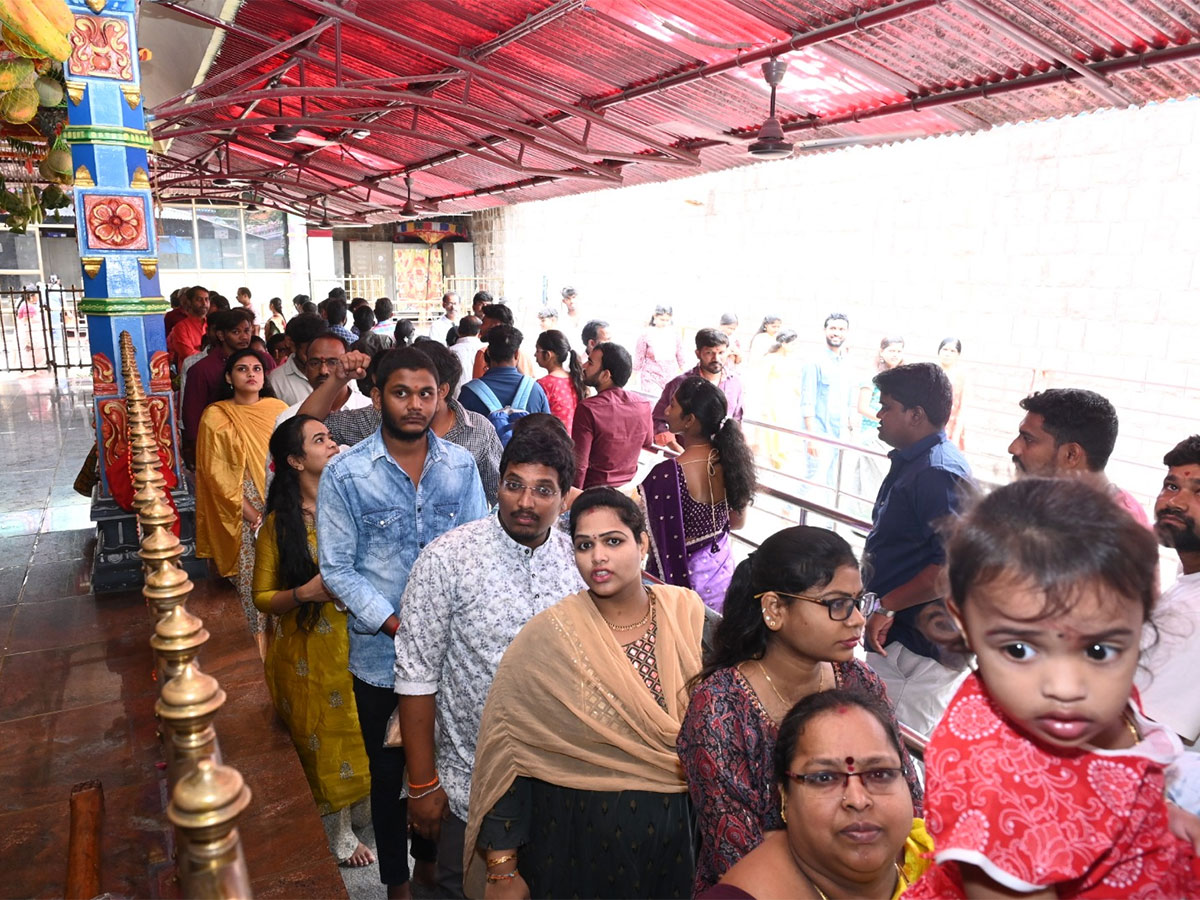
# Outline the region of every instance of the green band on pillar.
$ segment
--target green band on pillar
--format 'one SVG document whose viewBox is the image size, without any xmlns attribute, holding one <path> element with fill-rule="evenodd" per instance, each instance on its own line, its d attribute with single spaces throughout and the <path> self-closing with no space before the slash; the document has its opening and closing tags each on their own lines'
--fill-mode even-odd
<svg viewBox="0 0 1200 900">
<path fill-rule="evenodd" d="M 135 129 L 118 126 L 96 125 L 87 125 L 73 126 L 69 125 L 63 129 L 63 136 L 70 144 L 87 143 L 110 144 L 126 146 L 132 146 L 149 149 L 151 145 L 151 138 L 145 129 Z"/>
<path fill-rule="evenodd" d="M 165 313 L 171 308 L 165 297 L 130 298 L 83 298 L 78 305 L 78 312 L 89 315 L 145 315 L 155 313 Z"/>
</svg>

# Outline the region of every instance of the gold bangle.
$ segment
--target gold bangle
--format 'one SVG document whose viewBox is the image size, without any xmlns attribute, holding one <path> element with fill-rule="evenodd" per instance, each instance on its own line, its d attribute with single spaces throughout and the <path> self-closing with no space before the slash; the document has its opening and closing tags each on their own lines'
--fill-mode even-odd
<svg viewBox="0 0 1200 900">
<path fill-rule="evenodd" d="M 487 860 L 486 865 L 487 868 L 492 868 L 513 860 L 517 859 L 517 854 L 508 854 L 496 858 Z"/>
</svg>

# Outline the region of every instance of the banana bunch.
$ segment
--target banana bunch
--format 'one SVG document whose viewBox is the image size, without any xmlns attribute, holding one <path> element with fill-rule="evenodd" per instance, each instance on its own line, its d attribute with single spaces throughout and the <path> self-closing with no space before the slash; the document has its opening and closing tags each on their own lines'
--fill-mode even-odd
<svg viewBox="0 0 1200 900">
<path fill-rule="evenodd" d="M 74 28 L 74 15 L 63 0 L 0 0 L 0 37 L 9 48 L 19 56 L 31 59 L 51 58 L 60 62 L 65 61 L 71 53 L 71 44 L 68 37 Z"/>
</svg>

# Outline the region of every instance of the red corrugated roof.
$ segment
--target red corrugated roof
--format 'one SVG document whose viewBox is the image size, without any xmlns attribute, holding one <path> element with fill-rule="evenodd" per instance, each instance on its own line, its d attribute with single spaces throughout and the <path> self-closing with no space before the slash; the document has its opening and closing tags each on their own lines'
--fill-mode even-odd
<svg viewBox="0 0 1200 900">
<path fill-rule="evenodd" d="M 412 177 L 412 196 L 422 211 L 449 213 L 719 170 L 755 161 L 745 150 L 767 115 L 769 90 L 760 73 L 763 59 L 776 55 L 790 65 L 778 92 L 778 116 L 800 152 L 820 151 L 832 138 L 882 142 L 1191 95 L 1200 88 L 1200 6 L 1194 0 L 909 0 L 856 7 L 833 0 L 454 0 L 361 0 L 353 12 L 330 0 L 243 0 L 231 22 L 217 23 L 226 35 L 204 81 L 192 96 L 154 109 L 154 136 L 171 142 L 156 170 L 162 198 L 235 196 L 253 185 L 266 203 L 319 216 L 323 206 L 334 221 L 394 220 L 407 195 L 405 175 Z M 266 136 L 277 123 L 303 126 L 296 143 L 275 143 Z M 277 47 L 323 22 L 325 29 L 305 43 Z M 250 183 L 219 187 L 212 180 L 224 175 Z M 167 0 L 159 3 L 196 19 L 203 16 Z"/>
</svg>

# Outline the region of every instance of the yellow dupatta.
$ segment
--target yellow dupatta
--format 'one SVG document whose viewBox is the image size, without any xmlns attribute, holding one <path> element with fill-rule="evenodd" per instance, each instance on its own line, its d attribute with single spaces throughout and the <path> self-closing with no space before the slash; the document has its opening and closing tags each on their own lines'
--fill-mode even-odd
<svg viewBox="0 0 1200 900">
<path fill-rule="evenodd" d="M 229 399 L 208 405 L 199 424 L 196 453 L 196 552 L 198 557 L 213 559 L 221 575 L 231 577 L 238 574 L 241 543 L 243 480 L 248 475 L 261 498 L 265 498 L 265 469 L 269 442 L 277 416 L 288 407 L 281 400 L 265 397 L 252 405 L 240 405 Z"/>
<path fill-rule="evenodd" d="M 599 791 L 637 790 L 669 793 L 688 791 L 675 746 L 678 733 L 689 703 L 687 682 L 700 671 L 704 605 L 695 591 L 668 585 L 654 586 L 657 622 L 656 657 L 666 710 L 659 705 L 586 591 L 576 593 L 531 619 L 517 635 L 499 665 L 482 716 L 473 771 L 464 857 L 466 895 L 481 896 L 485 864 L 475 848 L 482 820 L 520 775 L 568 788 Z"/>
</svg>

